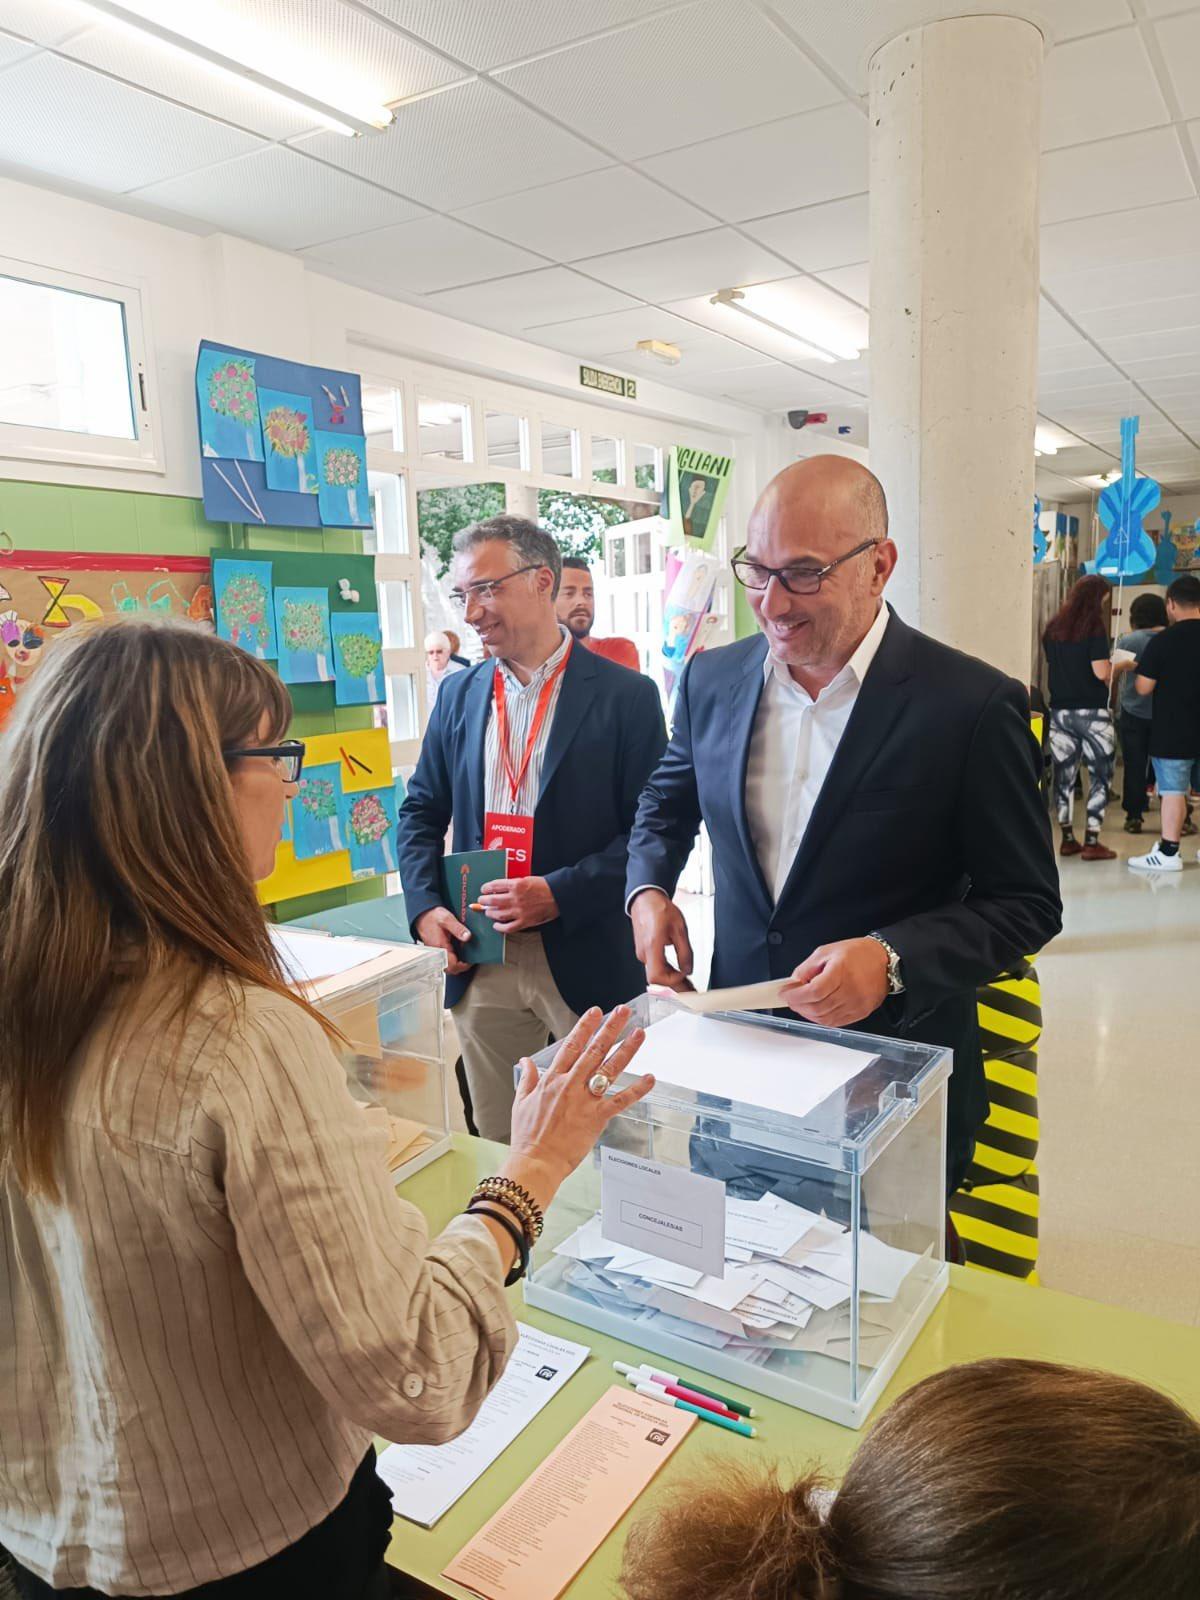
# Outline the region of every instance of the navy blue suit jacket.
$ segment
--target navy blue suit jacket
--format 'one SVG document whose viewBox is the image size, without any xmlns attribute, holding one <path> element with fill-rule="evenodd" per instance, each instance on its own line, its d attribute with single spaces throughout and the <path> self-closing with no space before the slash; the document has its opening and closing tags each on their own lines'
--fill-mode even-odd
<svg viewBox="0 0 1200 1600">
<path fill-rule="evenodd" d="M 623 908 L 628 837 L 640 792 L 665 749 L 666 736 L 658 690 L 650 679 L 575 647 L 571 650 L 549 733 L 534 818 L 532 873 L 547 879 L 561 914 L 540 929 L 552 975 L 566 1003 L 580 1013 L 595 1004 L 610 1009 L 644 990 L 646 974 L 635 956 L 631 926 Z M 455 851 L 481 849 L 485 808 L 484 750 L 495 666 L 490 660 L 442 682 L 398 823 L 399 868 L 410 924 L 432 907 L 446 904 L 441 871 L 445 830 L 453 817 Z M 447 978 L 447 1004 L 453 1005 L 462 995 L 474 972 Z"/>
<path fill-rule="evenodd" d="M 653 884 L 672 894 L 702 819 L 712 841 L 716 926 L 711 986 L 737 985 L 786 976 L 820 944 L 880 932 L 900 954 L 906 991 L 857 1025 L 864 1031 L 951 1046 L 956 1052 L 949 1111 L 950 1169 L 957 1176 L 988 1108 L 976 1019 L 975 988 L 1041 948 L 1061 930 L 1061 902 L 1025 688 L 993 668 L 910 629 L 893 613 L 862 687 L 777 905 L 764 881 L 747 820 L 745 785 L 751 735 L 763 687 L 767 643 L 761 635 L 693 657 L 681 680 L 670 748 L 645 789 L 631 837 L 627 890 Z"/>
</svg>

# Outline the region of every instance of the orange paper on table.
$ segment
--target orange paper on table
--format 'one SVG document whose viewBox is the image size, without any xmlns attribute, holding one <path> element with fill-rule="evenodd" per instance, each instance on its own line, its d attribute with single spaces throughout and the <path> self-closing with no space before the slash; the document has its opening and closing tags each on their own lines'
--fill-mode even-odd
<svg viewBox="0 0 1200 1600">
<path fill-rule="evenodd" d="M 641 1396 L 629 1388 L 614 1386 L 595 1404 L 535 1472 L 444 1569 L 443 1575 L 489 1600 L 555 1600 L 637 1498 L 697 1420 L 694 1415 Z"/>
</svg>

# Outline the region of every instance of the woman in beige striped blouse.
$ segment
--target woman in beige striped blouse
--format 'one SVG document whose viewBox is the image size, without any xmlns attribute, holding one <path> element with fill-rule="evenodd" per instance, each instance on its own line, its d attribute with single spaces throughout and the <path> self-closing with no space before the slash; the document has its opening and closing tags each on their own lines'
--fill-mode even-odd
<svg viewBox="0 0 1200 1600">
<path fill-rule="evenodd" d="M 253 885 L 271 869 L 288 793 L 286 755 L 230 753 L 277 748 L 291 716 L 287 692 L 273 672 L 237 647 L 183 625 L 135 620 L 76 630 L 49 650 L 0 742 L 0 1543 L 14 1556 L 21 1595 L 196 1595 L 208 1600 L 362 1600 L 387 1594 L 388 1494 L 374 1474 L 370 1438 L 441 1443 L 464 1429 L 504 1367 L 515 1337 L 502 1283 L 517 1253 L 510 1229 L 485 1216 L 461 1216 L 431 1242 L 420 1212 L 397 1198 L 385 1171 L 383 1139 L 356 1110 L 322 1020 L 284 984 Z M 607 1055 L 625 1017 L 586 1016 L 541 1081 L 527 1064 L 504 1167 L 544 1206 L 608 1121 L 649 1086 L 596 1100 L 585 1084 L 600 1064 L 613 1076 L 637 1049 L 637 1036 Z"/>
</svg>

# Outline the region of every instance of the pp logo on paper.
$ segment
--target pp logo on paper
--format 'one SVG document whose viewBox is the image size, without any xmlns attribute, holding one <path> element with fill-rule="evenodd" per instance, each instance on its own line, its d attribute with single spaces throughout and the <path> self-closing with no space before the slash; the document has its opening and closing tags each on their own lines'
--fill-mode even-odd
<svg viewBox="0 0 1200 1600">
<path fill-rule="evenodd" d="M 669 1441 L 670 1435 L 659 1429 L 652 1429 L 646 1437 L 648 1442 L 660 1446 Z"/>
<path fill-rule="evenodd" d="M 550 1381 L 557 1375 L 557 1369 L 547 1366 L 543 1366 L 536 1372 L 536 1377 L 541 1380 Z"/>
</svg>

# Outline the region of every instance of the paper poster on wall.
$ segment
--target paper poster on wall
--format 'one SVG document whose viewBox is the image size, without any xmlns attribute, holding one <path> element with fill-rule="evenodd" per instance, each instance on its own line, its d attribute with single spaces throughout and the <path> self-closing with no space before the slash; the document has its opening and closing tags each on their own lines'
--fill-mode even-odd
<svg viewBox="0 0 1200 1600">
<path fill-rule="evenodd" d="M 213 578 L 217 631 L 220 637 L 231 641 L 260 659 L 274 659 L 277 654 L 275 631 L 272 564 L 268 561 L 213 560 Z"/>
<path fill-rule="evenodd" d="M 711 550 L 722 514 L 734 463 L 733 458 L 677 445 L 670 452 L 667 481 L 672 542 L 685 544 L 692 549 Z"/>
<path fill-rule="evenodd" d="M 278 587 L 275 591 L 275 609 L 279 675 L 287 683 L 329 682 L 331 678 L 330 661 L 331 650 L 329 596 L 326 589 L 311 587 Z"/>
<path fill-rule="evenodd" d="M 202 482 L 206 516 L 215 521 L 286 527 L 369 526 L 371 510 L 367 490 L 360 377 L 347 371 L 318 367 L 202 340 L 197 358 L 196 379 Z M 319 435 L 331 438 L 325 449 L 346 453 L 335 456 L 322 509 Z"/>
<path fill-rule="evenodd" d="M 339 612 L 331 614 L 337 704 L 346 705 L 379 703 L 385 699 L 380 622 L 378 613 L 356 613 Z"/>
<path fill-rule="evenodd" d="M 315 442 L 316 431 L 312 402 L 307 396 L 260 388 L 259 397 L 265 455 L 265 474 L 268 488 L 305 494 L 317 494 Z"/>
<path fill-rule="evenodd" d="M 211 629 L 213 621 L 211 574 L 207 559 L 110 553 L 19 551 L 0 557 L 0 725 L 12 711 L 23 688 L 43 656 L 45 642 L 82 621 L 107 616 L 146 613 L 182 616 Z"/>
<path fill-rule="evenodd" d="M 341 807 L 343 830 L 348 844 L 352 871 L 355 877 L 376 875 L 397 870 L 396 853 L 397 805 L 395 788 L 389 787 L 343 796 Z"/>
<path fill-rule="evenodd" d="M 292 804 L 294 852 L 297 860 L 307 860 L 346 849 L 341 822 L 340 813 L 343 798 L 340 766 L 333 762 L 304 769 Z"/>
</svg>

